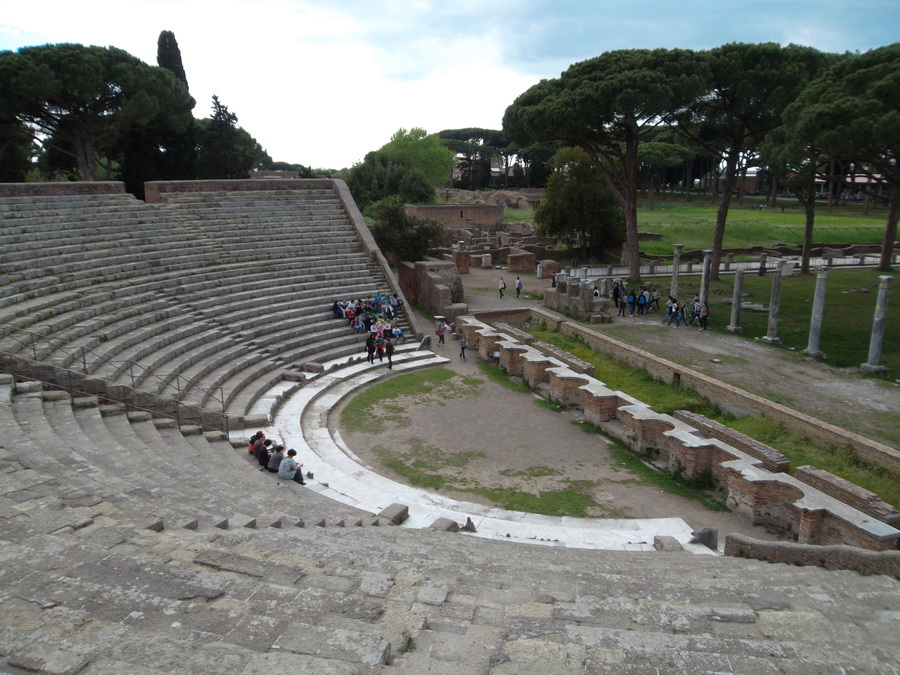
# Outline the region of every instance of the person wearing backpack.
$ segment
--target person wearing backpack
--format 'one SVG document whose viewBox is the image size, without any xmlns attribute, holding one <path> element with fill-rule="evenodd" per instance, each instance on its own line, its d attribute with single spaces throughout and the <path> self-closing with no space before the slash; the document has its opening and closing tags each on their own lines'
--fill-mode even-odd
<svg viewBox="0 0 900 675">
<path fill-rule="evenodd" d="M 523 284 L 519 276 L 517 276 L 514 285 L 516 292 L 516 298 L 520 300 L 520 296 L 523 286 Z"/>
<path fill-rule="evenodd" d="M 634 291 L 630 290 L 629 289 L 626 299 L 629 309 L 629 316 L 633 317 L 635 313 L 636 299 Z"/>
<path fill-rule="evenodd" d="M 706 302 L 702 302 L 700 307 L 699 322 L 700 327 L 699 330 L 703 331 L 707 331 L 707 323 L 710 312 L 708 304 Z"/>
<path fill-rule="evenodd" d="M 501 277 L 498 284 L 499 295 L 500 299 L 503 299 L 503 292 L 506 287 L 506 284 L 502 277 Z"/>
<path fill-rule="evenodd" d="M 645 312 L 646 301 L 646 297 L 642 288 L 638 293 L 636 298 L 637 310 L 638 315 L 643 315 Z"/>
</svg>

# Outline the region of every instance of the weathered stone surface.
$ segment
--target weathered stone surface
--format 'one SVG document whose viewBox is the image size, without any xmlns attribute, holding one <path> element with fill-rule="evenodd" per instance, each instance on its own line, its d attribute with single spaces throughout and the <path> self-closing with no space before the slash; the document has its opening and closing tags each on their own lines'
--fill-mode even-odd
<svg viewBox="0 0 900 675">
<path fill-rule="evenodd" d="M 302 624 L 290 626 L 277 640 L 276 645 L 279 649 L 302 654 L 306 654 L 345 661 L 356 662 L 371 666 L 390 664 L 391 658 L 391 644 L 380 636 L 340 629 L 332 629 Z"/>
<path fill-rule="evenodd" d="M 215 599 L 223 594 L 223 589 L 195 583 L 189 580 L 180 580 L 171 576 L 171 572 L 161 565 L 155 563 L 139 564 L 135 560 L 122 556 L 112 555 L 97 563 L 85 563 L 77 566 L 68 573 L 70 577 L 109 586 L 113 586 L 123 589 L 129 589 L 162 597 L 183 600 L 198 598 Z"/>
<path fill-rule="evenodd" d="M 11 666 L 28 671 L 34 671 L 51 675 L 75 675 L 83 670 L 90 662 L 90 658 L 85 655 L 39 645 L 33 644 L 26 649 L 14 651 L 7 658 L 7 663 Z"/>
<path fill-rule="evenodd" d="M 429 527 L 429 529 L 441 531 L 457 532 L 460 528 L 457 522 L 448 518 L 439 518 L 432 523 Z"/>
<path fill-rule="evenodd" d="M 680 543 L 676 538 L 669 536 L 663 535 L 654 537 L 654 549 L 665 552 L 680 552 L 684 550 Z"/>
<path fill-rule="evenodd" d="M 397 503 L 393 503 L 381 511 L 378 515 L 378 517 L 384 518 L 394 525 L 398 525 L 404 521 L 409 517 L 409 507 L 405 505 Z"/>
</svg>

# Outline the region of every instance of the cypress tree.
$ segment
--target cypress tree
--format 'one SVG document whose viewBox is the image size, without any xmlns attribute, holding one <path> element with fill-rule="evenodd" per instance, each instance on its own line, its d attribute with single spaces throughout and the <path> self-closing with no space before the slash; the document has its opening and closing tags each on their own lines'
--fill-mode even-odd
<svg viewBox="0 0 900 675">
<path fill-rule="evenodd" d="M 157 63 L 159 67 L 164 68 L 170 71 L 189 88 L 179 48 L 173 32 L 163 30 L 160 34 L 158 40 Z"/>
</svg>

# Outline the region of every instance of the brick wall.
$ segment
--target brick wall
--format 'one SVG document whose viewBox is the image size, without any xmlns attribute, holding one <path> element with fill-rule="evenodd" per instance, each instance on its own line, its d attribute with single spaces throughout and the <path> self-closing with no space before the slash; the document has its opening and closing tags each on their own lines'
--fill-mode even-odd
<svg viewBox="0 0 900 675">
<path fill-rule="evenodd" d="M 900 528 L 900 512 L 896 509 L 883 501 L 875 494 L 824 470 L 810 466 L 797 467 L 794 475 L 799 480 L 833 497 L 896 528 Z"/>
<path fill-rule="evenodd" d="M 532 318 L 558 324 L 563 332 L 582 336 L 588 344 L 599 351 L 612 355 L 634 367 L 645 370 L 655 377 L 669 383 L 676 383 L 693 390 L 708 398 L 725 411 L 738 415 L 752 414 L 766 417 L 784 425 L 824 445 L 836 448 L 850 447 L 863 459 L 882 466 L 895 475 L 900 475 L 900 451 L 787 407 L 773 402 L 697 372 L 689 368 L 660 358 L 649 352 L 637 348 L 599 333 L 594 328 L 568 321 L 551 311 L 540 308 L 531 308 Z"/>
<path fill-rule="evenodd" d="M 706 437 L 716 438 L 732 445 L 761 460 L 766 468 L 774 472 L 788 472 L 790 468 L 790 463 L 784 455 L 773 448 L 704 416 L 684 410 L 678 410 L 673 413 L 674 417 L 689 424 L 697 429 Z"/>
<path fill-rule="evenodd" d="M 478 227 L 494 228 L 502 221 L 504 213 L 504 207 L 499 205 L 456 204 L 458 205 L 406 205 L 405 209 L 408 214 L 424 218 L 432 219 L 451 229 Z"/>
<path fill-rule="evenodd" d="M 848 505 L 838 504 L 829 496 L 785 473 L 768 471 L 756 458 L 720 439 L 699 437 L 695 428 L 672 416 L 658 413 L 645 404 L 619 392 L 614 392 L 591 376 L 575 372 L 557 357 L 542 353 L 532 345 L 520 344 L 514 337 L 484 323 L 475 317 L 468 316 L 458 319 L 457 328 L 483 360 L 493 360 L 498 357 L 500 367 L 511 374 L 520 375 L 530 387 L 539 389 L 552 400 L 583 410 L 585 418 L 626 443 L 636 451 L 652 458 L 655 464 L 680 473 L 686 478 L 698 478 L 708 473 L 725 494 L 727 507 L 756 524 L 776 528 L 798 538 L 801 542 L 820 544 L 840 543 L 880 550 L 895 548 L 900 534 L 897 528 L 874 519 Z"/>
</svg>

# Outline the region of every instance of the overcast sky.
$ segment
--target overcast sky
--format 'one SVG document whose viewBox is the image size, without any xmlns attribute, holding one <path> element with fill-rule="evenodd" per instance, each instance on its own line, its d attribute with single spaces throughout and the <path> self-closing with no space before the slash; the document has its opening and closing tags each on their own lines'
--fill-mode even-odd
<svg viewBox="0 0 900 675">
<path fill-rule="evenodd" d="M 159 31 L 173 31 L 181 51 L 197 117 L 209 116 L 211 96 L 215 93 L 275 160 L 333 169 L 350 166 L 383 145 L 398 128 L 423 127 L 430 133 L 449 128 L 476 127 L 500 128 L 505 107 L 539 79 L 556 77 L 571 64 L 613 49 L 671 47 L 705 49 L 729 42 L 797 43 L 829 51 L 864 51 L 896 41 L 900 24 L 900 0 L 668 0 L 442 0 L 45 0 L 36 4 L 5 0 L 0 11 L 0 49 L 64 42 L 116 46 L 155 66 Z"/>
</svg>

